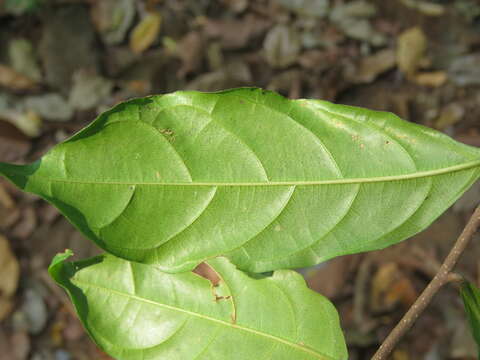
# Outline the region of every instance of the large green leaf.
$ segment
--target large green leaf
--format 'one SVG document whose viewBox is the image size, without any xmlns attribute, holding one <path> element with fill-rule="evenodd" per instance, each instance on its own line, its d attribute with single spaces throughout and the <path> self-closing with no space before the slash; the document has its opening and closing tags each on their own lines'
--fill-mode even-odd
<svg viewBox="0 0 480 360">
<path fill-rule="evenodd" d="M 130 262 L 108 255 L 73 263 L 65 262 L 72 252 L 57 255 L 49 269 L 50 274 L 68 292 L 87 331 L 100 347 L 119 360 L 156 359 L 182 360 L 197 359 L 221 360 L 282 359 L 288 360 L 327 359 L 347 359 L 347 353 L 336 310 L 327 299 L 307 288 L 302 277 L 294 271 L 278 270 L 270 277 L 255 279 L 238 270 L 224 258 L 213 259 L 208 263 L 222 279 L 216 288 L 207 280 L 193 273 L 171 274 L 163 273 L 154 266 Z"/>
<path fill-rule="evenodd" d="M 474 285 L 466 281 L 461 288 L 461 294 L 464 304 L 465 309 L 467 316 L 469 322 L 471 327 L 473 336 L 478 346 L 479 350 L 479 359 L 480 357 L 480 290 Z"/>
<path fill-rule="evenodd" d="M 0 172 L 24 190 L 38 194 L 55 205 L 85 234 L 110 253 L 129 260 L 156 264 L 166 272 L 188 271 L 205 259 L 221 255 L 228 256 L 240 269 L 257 272 L 311 265 L 339 255 L 382 248 L 405 239 L 424 229 L 462 194 L 480 175 L 480 150 L 454 141 L 441 133 L 404 121 L 392 114 L 339 105 L 313 100 L 288 100 L 275 93 L 246 88 L 214 93 L 182 92 L 128 101 L 103 114 L 88 127 L 67 141 L 56 146 L 38 162 L 26 166 L 0 165 Z"/>
</svg>

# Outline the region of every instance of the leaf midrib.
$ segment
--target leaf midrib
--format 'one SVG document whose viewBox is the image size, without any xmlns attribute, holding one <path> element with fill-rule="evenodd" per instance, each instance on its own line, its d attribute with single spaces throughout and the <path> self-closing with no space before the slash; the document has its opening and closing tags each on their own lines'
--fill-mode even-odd
<svg viewBox="0 0 480 360">
<path fill-rule="evenodd" d="M 435 176 L 467 170 L 476 167 L 480 167 L 480 159 L 474 161 L 439 169 L 418 172 L 414 173 L 398 175 L 363 178 L 349 178 L 325 180 L 307 181 L 280 181 L 258 182 L 150 182 L 124 181 L 92 181 L 69 179 L 53 179 L 46 177 L 33 175 L 38 179 L 42 179 L 53 182 L 64 183 L 89 184 L 96 185 L 139 185 L 162 186 L 199 186 L 238 187 L 254 186 L 258 187 L 265 186 L 309 186 L 324 185 L 351 184 L 385 182 L 389 182 L 407 180 Z"/>
<path fill-rule="evenodd" d="M 156 302 L 151 300 L 134 295 L 125 293 L 119 291 L 76 279 L 71 279 L 71 283 L 95 288 L 134 300 L 156 306 L 180 312 L 206 320 L 214 322 L 232 328 L 255 334 L 284 344 L 314 356 L 319 359 L 326 360 L 334 360 L 333 358 L 306 347 L 276 336 L 253 329 L 228 322 L 208 316 L 173 306 Z"/>
</svg>

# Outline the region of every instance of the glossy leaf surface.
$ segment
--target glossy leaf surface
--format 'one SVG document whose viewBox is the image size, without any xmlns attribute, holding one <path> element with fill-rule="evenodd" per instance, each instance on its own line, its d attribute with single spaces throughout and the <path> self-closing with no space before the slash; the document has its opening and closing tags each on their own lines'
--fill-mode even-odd
<svg viewBox="0 0 480 360">
<path fill-rule="evenodd" d="M 480 290 L 476 286 L 469 282 L 465 282 L 461 288 L 461 294 L 463 301 L 468 320 L 469 321 L 473 336 L 476 342 L 479 349 L 479 359 L 480 357 Z"/>
<path fill-rule="evenodd" d="M 228 256 L 240 269 L 256 272 L 313 265 L 335 256 L 382 248 L 405 239 L 424 229 L 458 198 L 480 175 L 480 150 L 454 141 L 441 133 L 402 120 L 392 114 L 333 104 L 315 100 L 288 100 L 275 93 L 246 88 L 214 93 L 182 92 L 128 101 L 101 115 L 95 122 L 67 141 L 56 146 L 38 162 L 26 166 L 0 165 L 0 172 L 23 189 L 40 195 L 55 205 L 85 234 L 108 252 L 128 260 L 156 264 L 166 272 L 190 271 L 203 260 L 220 255 Z"/>
<path fill-rule="evenodd" d="M 193 360 L 207 359 L 211 360 L 290 359 L 302 360 L 317 359 L 347 359 L 346 347 L 339 324 L 338 314 L 333 306 L 327 299 L 307 288 L 302 276 L 293 271 L 281 270 L 264 279 L 253 279 L 237 269 L 225 258 L 215 258 L 208 263 L 222 279 L 216 288 L 207 280 L 193 273 L 171 274 L 164 273 L 153 266 L 130 262 L 108 255 L 73 263 L 64 261 L 72 254 L 68 252 L 56 256 L 49 269 L 50 274 L 68 292 L 85 327 L 96 343 L 109 354 L 120 360 L 150 359 Z"/>
</svg>

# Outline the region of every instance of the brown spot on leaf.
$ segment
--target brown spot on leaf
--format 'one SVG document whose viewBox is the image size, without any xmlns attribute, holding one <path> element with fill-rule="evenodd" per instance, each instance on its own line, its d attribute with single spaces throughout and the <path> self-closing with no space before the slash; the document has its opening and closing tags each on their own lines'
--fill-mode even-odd
<svg viewBox="0 0 480 360">
<path fill-rule="evenodd" d="M 175 141 L 175 137 L 174 132 L 172 129 L 167 128 L 159 130 L 159 132 L 165 136 L 170 143 L 173 143 Z"/>
</svg>

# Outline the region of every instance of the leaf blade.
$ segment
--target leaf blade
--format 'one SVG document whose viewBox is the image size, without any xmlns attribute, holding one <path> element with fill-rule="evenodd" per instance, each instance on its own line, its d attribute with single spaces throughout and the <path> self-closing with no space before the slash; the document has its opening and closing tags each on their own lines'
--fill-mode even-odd
<svg viewBox="0 0 480 360">
<path fill-rule="evenodd" d="M 460 292 L 464 305 L 467 316 L 473 336 L 478 347 L 479 354 L 480 356 L 480 290 L 473 284 L 469 282 L 464 282 L 461 287 Z"/>
<path fill-rule="evenodd" d="M 391 114 L 331 104 L 317 100 L 287 100 L 276 94 L 255 89 L 238 89 L 215 93 L 180 92 L 126 102 L 101 115 L 93 124 L 47 154 L 32 174 L 28 174 L 22 188 L 39 194 L 57 206 L 84 233 L 108 252 L 130 260 L 156 264 L 164 270 L 173 272 L 191 270 L 200 262 L 213 256 L 226 255 L 242 269 L 259 272 L 312 265 L 335 256 L 381 248 L 405 239 L 424 229 L 459 197 L 480 175 L 480 150 L 457 143 L 437 132 L 403 121 Z"/>
<path fill-rule="evenodd" d="M 190 359 L 198 358 L 219 359 L 248 359 L 252 356 L 264 356 L 268 353 L 280 359 L 347 359 L 347 354 L 336 311 L 328 300 L 308 289 L 300 275 L 290 271 L 278 271 L 273 277 L 256 280 L 236 269 L 224 258 L 212 259 L 209 264 L 222 278 L 220 285 L 213 289 L 208 281 L 194 274 L 165 274 L 152 266 L 132 263 L 108 255 L 74 263 L 64 262 L 70 254 L 60 254 L 54 260 L 49 270 L 50 274 L 70 295 L 88 332 L 101 348 L 119 359 L 136 359 L 145 356 L 149 358 Z M 281 295 L 275 302 L 270 301 L 273 295 Z"/>
</svg>

